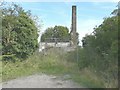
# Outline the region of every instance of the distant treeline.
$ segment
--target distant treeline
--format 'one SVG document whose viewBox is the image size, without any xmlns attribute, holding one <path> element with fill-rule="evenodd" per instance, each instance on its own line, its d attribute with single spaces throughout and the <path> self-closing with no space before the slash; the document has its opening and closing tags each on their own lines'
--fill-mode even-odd
<svg viewBox="0 0 120 90">
<path fill-rule="evenodd" d="M 69 29 L 65 26 L 59 26 L 55 25 L 54 27 L 50 27 L 46 29 L 44 33 L 42 34 L 41 38 L 41 42 L 69 42 L 71 39 L 71 34 L 69 33 Z M 78 38 L 79 34 L 77 32 L 76 36 L 77 34 L 77 38 L 76 38 L 79 44 L 79 42 Z"/>
<path fill-rule="evenodd" d="M 67 27 L 63 26 L 55 26 L 54 28 L 52 27 L 47 28 L 43 34 L 42 33 L 41 40 L 43 42 L 57 42 L 61 41 L 66 42 L 70 41 L 70 36 L 69 29 Z"/>
</svg>

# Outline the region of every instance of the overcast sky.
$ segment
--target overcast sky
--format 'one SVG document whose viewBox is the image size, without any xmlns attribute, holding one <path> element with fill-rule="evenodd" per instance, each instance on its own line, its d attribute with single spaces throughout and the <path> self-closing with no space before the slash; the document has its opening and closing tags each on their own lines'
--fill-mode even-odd
<svg viewBox="0 0 120 90">
<path fill-rule="evenodd" d="M 46 28 L 56 26 L 54 25 L 58 25 L 67 26 L 69 29 L 69 31 L 71 26 L 72 10 L 72 5 L 76 5 L 77 7 L 77 32 L 79 33 L 79 37 L 80 41 L 86 34 L 88 34 L 92 33 L 94 27 L 100 25 L 105 17 L 109 17 L 112 11 L 116 8 L 117 4 L 117 2 L 16 2 L 19 4 L 26 10 L 31 10 L 31 12 L 32 14 L 37 16 L 41 18 L 39 19 L 42 20 L 43 25 L 41 29 L 41 32 L 44 32 Z"/>
</svg>

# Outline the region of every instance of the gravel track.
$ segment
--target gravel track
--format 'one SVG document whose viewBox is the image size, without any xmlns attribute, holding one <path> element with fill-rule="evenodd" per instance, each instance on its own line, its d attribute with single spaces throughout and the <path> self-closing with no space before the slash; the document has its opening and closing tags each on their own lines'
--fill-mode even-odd
<svg viewBox="0 0 120 90">
<path fill-rule="evenodd" d="M 15 79 L 2 83 L 2 88 L 84 88 L 80 86 L 76 83 L 71 80 L 70 81 L 70 77 L 69 75 L 61 76 L 57 77 L 57 76 L 42 74 L 35 74 L 37 75 L 32 75 L 27 77 L 23 77 Z"/>
</svg>

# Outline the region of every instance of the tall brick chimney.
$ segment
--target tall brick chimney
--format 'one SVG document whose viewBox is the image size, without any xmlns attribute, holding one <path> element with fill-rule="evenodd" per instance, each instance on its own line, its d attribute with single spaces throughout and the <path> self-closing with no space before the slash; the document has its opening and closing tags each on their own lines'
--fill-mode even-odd
<svg viewBox="0 0 120 90">
<path fill-rule="evenodd" d="M 72 20 L 71 33 L 70 31 L 71 37 L 71 46 L 77 46 L 77 41 L 76 28 L 77 25 L 76 24 L 77 20 L 76 22 L 76 6 L 72 6 Z"/>
</svg>

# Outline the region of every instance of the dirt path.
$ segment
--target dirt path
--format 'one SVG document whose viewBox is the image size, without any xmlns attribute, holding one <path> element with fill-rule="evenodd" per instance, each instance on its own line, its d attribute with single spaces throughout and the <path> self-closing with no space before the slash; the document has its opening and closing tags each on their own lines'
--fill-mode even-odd
<svg viewBox="0 0 120 90">
<path fill-rule="evenodd" d="M 67 75 L 60 77 L 50 75 L 40 74 L 35 74 L 37 75 L 33 75 L 26 77 L 24 77 L 8 81 L 9 82 L 5 82 L 2 84 L 2 88 L 84 88 L 82 87 L 81 87 L 76 83 L 72 81 L 69 79 L 70 77 L 71 76 Z"/>
</svg>

